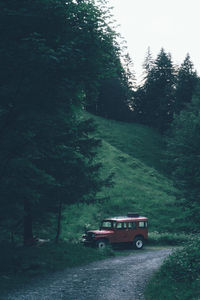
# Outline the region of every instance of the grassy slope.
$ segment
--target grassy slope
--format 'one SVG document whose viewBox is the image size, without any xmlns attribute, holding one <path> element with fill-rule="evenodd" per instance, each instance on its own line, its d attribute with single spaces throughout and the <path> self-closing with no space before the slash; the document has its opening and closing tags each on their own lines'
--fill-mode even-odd
<svg viewBox="0 0 200 300">
<path fill-rule="evenodd" d="M 102 139 L 102 146 L 99 152 L 98 160 L 104 165 L 102 173 L 106 177 L 110 172 L 114 172 L 114 179 L 115 185 L 111 188 L 103 190 L 98 196 L 100 198 L 110 198 L 102 204 L 88 205 L 76 205 L 69 207 L 65 214 L 63 225 L 63 238 L 69 239 L 73 239 L 74 236 L 78 237 L 85 226 L 91 229 L 97 226 L 102 217 L 125 214 L 129 211 L 136 211 L 149 217 L 150 230 L 159 231 L 168 231 L 177 230 L 180 223 L 175 221 L 179 219 L 180 213 L 175 205 L 175 190 L 172 184 L 159 170 L 161 169 L 160 164 L 163 143 L 160 135 L 153 130 L 142 125 L 119 122 L 103 119 L 103 118 L 86 114 L 86 116 L 94 118 L 95 122 L 98 126 L 96 135 Z"/>
</svg>

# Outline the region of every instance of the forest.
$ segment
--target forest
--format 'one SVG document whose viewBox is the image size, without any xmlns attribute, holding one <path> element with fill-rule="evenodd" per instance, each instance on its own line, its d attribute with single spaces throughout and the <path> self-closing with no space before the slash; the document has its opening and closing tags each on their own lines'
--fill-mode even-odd
<svg viewBox="0 0 200 300">
<path fill-rule="evenodd" d="M 44 247 L 50 248 L 52 254 L 60 260 L 56 266 L 46 267 L 47 271 L 61 268 L 65 259 L 65 266 L 79 265 L 84 258 L 85 262 L 111 255 L 110 251 L 102 254 L 92 249 L 85 250 L 79 242 L 79 237 L 85 229 L 97 225 L 103 216 L 125 213 L 129 210 L 136 209 L 148 215 L 151 220 L 149 228 L 152 242 L 179 243 L 185 250 L 175 254 L 166 262 L 154 279 L 154 285 L 149 286 L 147 291 L 149 299 L 165 299 L 155 294 L 157 289 L 171 286 L 168 299 L 177 292 L 177 299 L 193 299 L 200 292 L 199 277 L 200 263 L 199 259 L 200 241 L 198 236 L 200 229 L 200 112 L 200 80 L 188 52 L 183 62 L 178 66 L 173 63 L 172 54 L 167 52 L 162 48 L 155 59 L 148 48 L 143 66 L 143 79 L 140 84 L 135 84 L 134 65 L 129 54 L 118 42 L 118 34 L 110 21 L 111 11 L 106 5 L 106 0 L 38 0 L 32 1 L 0 0 L 0 135 L 1 139 L 0 156 L 0 229 L 2 289 L 7 289 L 11 285 L 7 278 L 16 281 L 16 276 L 25 270 L 24 266 L 35 256 L 39 255 L 40 259 L 52 260 L 50 255 L 45 258 L 46 248 L 36 246 L 39 239 L 46 241 Z M 179 295 L 175 288 L 188 287 L 191 279 L 193 283 L 186 295 Z M 74 258 L 66 258 L 64 250 L 67 246 L 68 251 L 67 255 Z M 157 282 L 159 277 L 166 280 Z M 30 267 L 31 272 L 35 273 L 34 268 Z"/>
</svg>

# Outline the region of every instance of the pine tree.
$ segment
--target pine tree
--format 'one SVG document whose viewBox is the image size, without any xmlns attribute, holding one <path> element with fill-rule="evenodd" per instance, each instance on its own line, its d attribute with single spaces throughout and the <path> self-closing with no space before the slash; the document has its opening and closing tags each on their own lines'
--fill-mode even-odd
<svg viewBox="0 0 200 300">
<path fill-rule="evenodd" d="M 175 100 L 175 104 L 174 107 L 175 113 L 179 113 L 182 109 L 184 109 L 185 105 L 191 102 L 192 98 L 197 82 L 197 74 L 195 70 L 194 72 L 194 67 L 189 54 L 187 54 L 185 58 L 178 71 L 176 82 Z"/>
<path fill-rule="evenodd" d="M 1 84 L 0 91 L 0 138 L 1 142 L 0 155 L 0 175 L 1 223 L 7 230 L 23 220 L 24 228 L 24 243 L 28 244 L 33 238 L 33 223 L 37 218 L 40 222 L 49 212 L 58 210 L 59 214 L 63 205 L 80 201 L 94 201 L 96 193 L 104 183 L 99 176 L 99 164 L 95 163 L 95 156 L 99 141 L 90 136 L 94 129 L 90 121 L 79 122 L 74 112 L 76 106 L 82 106 L 86 94 L 92 92 L 92 86 L 97 86 L 104 75 L 105 65 L 109 66 L 109 58 L 105 55 L 107 51 L 107 27 L 101 13 L 93 3 L 86 1 L 58 0 L 15 1 L 5 0 L 0 3 L 1 24 L 0 57 L 1 66 L 0 73 Z M 57 239 L 60 234 L 58 229 Z"/>
<path fill-rule="evenodd" d="M 128 106 L 130 98 L 130 91 L 127 86 L 125 81 L 124 82 L 118 78 L 112 78 L 103 81 L 99 89 L 99 94 L 97 100 L 97 108 L 96 112 L 97 114 L 106 118 L 112 119 L 120 121 L 129 121 L 131 112 L 129 106 Z"/>
<path fill-rule="evenodd" d="M 166 130 L 173 118 L 174 89 L 174 84 L 175 80 L 173 64 L 172 65 L 171 55 L 166 53 L 162 48 L 156 59 L 152 65 L 147 64 L 147 70 L 148 70 L 144 84 L 139 88 L 137 94 L 136 92 L 135 106 L 134 110 L 139 114 L 139 119 L 142 123 L 155 128 L 162 132 Z"/>
<path fill-rule="evenodd" d="M 172 177 L 176 186 L 179 190 L 178 204 L 183 206 L 183 209 L 187 209 L 190 222 L 188 222 L 188 227 L 195 231 L 199 231 L 200 225 L 199 217 L 200 209 L 200 158 L 199 154 L 200 140 L 200 116 L 199 112 L 200 108 L 200 90 L 199 86 L 197 91 L 196 91 L 191 103 L 177 115 L 172 123 L 169 134 L 167 138 L 166 165 L 166 169 Z"/>
<path fill-rule="evenodd" d="M 134 65 L 132 60 L 129 54 L 130 53 L 126 53 L 124 56 L 123 61 L 124 77 L 127 82 L 127 85 L 132 89 L 134 89 L 136 85 L 136 81 L 134 69 Z"/>
<path fill-rule="evenodd" d="M 143 61 L 144 77 L 146 78 L 153 67 L 154 63 L 153 57 L 151 51 L 150 47 L 148 47 L 146 56 L 144 62 Z"/>
</svg>

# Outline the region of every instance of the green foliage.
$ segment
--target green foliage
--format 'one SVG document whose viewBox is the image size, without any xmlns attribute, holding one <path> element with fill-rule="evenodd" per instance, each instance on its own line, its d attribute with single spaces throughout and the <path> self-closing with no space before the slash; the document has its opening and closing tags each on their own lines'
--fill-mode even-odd
<svg viewBox="0 0 200 300">
<path fill-rule="evenodd" d="M 160 233 L 156 231 L 152 231 L 150 232 L 149 233 L 148 240 L 148 244 L 153 245 L 175 245 L 173 246 L 182 245 L 189 240 L 187 239 L 192 237 L 191 236 L 191 235 L 179 232 L 180 233 L 173 232 L 175 233 L 170 232 L 166 232 Z"/>
<path fill-rule="evenodd" d="M 190 59 L 190 55 L 188 54 L 187 54 L 185 59 L 178 70 L 178 73 L 176 77 L 176 84 L 175 97 L 174 110 L 176 114 L 180 113 L 180 111 L 184 109 L 186 105 L 192 101 L 192 97 L 195 90 L 195 88 L 197 84 L 197 75 L 195 70 L 194 72 L 194 67 Z"/>
<path fill-rule="evenodd" d="M 74 242 L 76 243 L 81 241 L 82 239 L 82 234 L 86 231 L 84 230 L 88 230 L 92 228 L 99 228 L 100 221 L 103 217 L 101 210 L 101 205 L 97 203 L 87 204 L 81 203 L 78 204 L 70 205 L 65 209 L 63 213 L 62 230 L 61 236 L 63 240 Z"/>
<path fill-rule="evenodd" d="M 97 98 L 97 103 L 95 103 L 95 110 L 91 109 L 89 109 L 89 110 L 102 117 L 121 121 L 126 121 L 130 120 L 131 114 L 131 113 L 130 109 L 128 105 L 131 100 L 131 93 L 133 96 L 133 93 L 129 88 L 123 81 L 116 77 L 117 78 L 110 78 L 105 80 L 101 82 L 101 84 L 99 88 L 99 94 Z"/>
<path fill-rule="evenodd" d="M 15 223 L 24 217 L 28 220 L 25 227 L 30 226 L 27 238 L 32 238 L 31 219 L 43 218 L 45 214 L 62 208 L 62 203 L 73 203 L 77 201 L 87 201 L 94 200 L 95 194 L 106 181 L 99 179 L 98 172 L 100 165 L 94 163 L 95 149 L 100 142 L 88 136 L 94 130 L 91 121 L 78 122 L 74 112 L 76 106 L 83 105 L 86 97 L 93 95 L 100 81 L 111 72 L 110 55 L 118 51 L 114 44 L 114 34 L 104 20 L 104 13 L 91 1 L 35 0 L 37 1 L 1 1 L 0 52 L 0 61 L 1 65 L 0 76 L 1 83 L 0 94 L 0 137 L 1 141 L 0 160 L 0 181 L 2 205 L 1 222 L 5 220 L 4 226 L 8 228 L 15 227 Z"/>
<path fill-rule="evenodd" d="M 177 299 L 186 300 L 193 299 L 193 300 L 198 298 L 200 291 L 200 280 L 199 276 L 200 266 L 200 259 L 199 255 L 200 247 L 200 240 L 198 236 L 193 236 L 185 246 L 180 249 L 176 251 L 165 261 L 160 270 L 156 273 L 154 277 L 149 284 L 147 288 L 146 295 L 147 293 L 146 299 L 150 300 L 151 299 L 159 300 L 168 299 Z"/>
<path fill-rule="evenodd" d="M 173 89 L 175 81 L 174 73 L 174 69 L 171 58 L 171 55 L 166 53 L 162 48 L 155 61 L 152 64 L 150 53 L 147 54 L 147 58 L 145 64 L 145 69 L 147 73 L 144 84 L 138 90 L 135 96 L 134 105 L 134 111 L 136 115 L 137 120 L 142 123 L 148 125 L 157 129 L 162 132 L 166 130 L 173 118 L 173 110 L 174 94 Z"/>
<path fill-rule="evenodd" d="M 135 211 L 148 217 L 149 219 L 149 230 L 163 233 L 163 239 L 173 240 L 172 236 L 167 237 L 167 232 L 173 233 L 187 229 L 186 215 L 182 208 L 176 204 L 176 197 L 177 191 L 174 187 L 171 181 L 158 171 L 160 168 L 160 160 L 163 147 L 162 138 L 158 133 L 151 129 L 142 125 L 119 122 L 112 120 L 107 120 L 96 116 L 92 116 L 98 125 L 97 137 L 102 139 L 102 146 L 99 150 L 97 160 L 102 163 L 101 175 L 104 179 L 110 172 L 114 174 L 113 180 L 115 184 L 108 189 L 103 189 L 97 195 L 98 203 L 88 204 L 75 204 L 66 208 L 63 217 L 62 238 L 68 240 L 75 241 L 80 238 L 85 229 L 93 229 L 98 228 L 102 218 L 117 215 L 126 215 L 128 211 Z M 82 117 L 88 118 L 89 114 L 83 115 Z"/>
<path fill-rule="evenodd" d="M 143 64 L 143 68 L 145 72 L 145 79 L 147 79 L 149 73 L 153 67 L 154 63 L 153 57 L 151 51 L 150 47 L 148 47 L 145 59 Z"/>
<path fill-rule="evenodd" d="M 131 121 L 131 113 L 130 106 L 132 102 L 133 98 L 133 86 L 135 82 L 134 75 L 132 69 L 133 65 L 129 54 L 124 54 L 116 40 L 117 35 L 110 25 L 107 29 L 107 35 L 105 40 L 104 40 L 106 52 L 105 54 L 106 62 L 103 66 L 101 79 L 95 87 L 93 85 L 93 92 L 88 95 L 86 92 L 86 99 L 88 102 L 86 106 L 87 111 L 100 116 L 110 119 L 125 121 Z M 110 17 L 110 13 L 105 15 L 106 19 Z M 91 96 L 94 99 L 91 102 Z"/>
<path fill-rule="evenodd" d="M 179 199 L 185 197 L 185 200 L 180 200 L 180 205 L 184 205 L 188 209 L 188 213 L 192 221 L 188 226 L 190 225 L 192 230 L 198 230 L 200 225 L 199 220 L 200 194 L 199 186 L 200 188 L 200 172 L 199 174 L 200 166 L 199 154 L 200 138 L 199 131 L 200 125 L 200 116 L 199 112 L 200 104 L 200 95 L 198 90 L 191 104 L 184 110 L 180 114 L 176 116 L 171 128 L 170 134 L 167 140 L 167 169 L 171 175 L 180 191 Z"/>
<path fill-rule="evenodd" d="M 198 236 L 194 236 L 192 240 L 185 246 L 180 250 L 174 253 L 165 263 L 161 269 L 162 274 L 164 275 L 168 274 L 168 276 L 178 281 L 191 281 L 195 280 L 199 277 L 200 263 L 199 251 L 200 249 L 200 240 Z"/>
<path fill-rule="evenodd" d="M 149 48 L 143 65 L 144 69 L 144 81 L 138 88 L 134 95 L 133 106 L 134 110 L 133 111 L 134 120 L 138 122 L 155 128 L 162 132 L 166 131 L 170 126 L 170 125 L 173 120 L 174 113 L 178 114 L 187 104 L 191 102 L 194 91 L 197 84 L 198 78 L 188 53 L 184 61 L 178 69 L 173 65 L 170 54 L 167 54 L 162 48 L 155 61 L 153 58 Z"/>
</svg>

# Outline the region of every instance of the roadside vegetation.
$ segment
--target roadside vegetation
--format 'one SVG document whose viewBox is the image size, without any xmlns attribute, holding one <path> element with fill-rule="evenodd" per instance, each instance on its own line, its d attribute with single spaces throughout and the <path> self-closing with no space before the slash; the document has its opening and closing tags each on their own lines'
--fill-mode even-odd
<svg viewBox="0 0 200 300">
<path fill-rule="evenodd" d="M 49 273 L 84 264 L 92 262 L 92 261 L 104 259 L 115 255 L 113 251 L 109 248 L 102 251 L 90 248 L 86 248 L 79 243 L 73 244 L 73 243 L 61 241 L 57 244 L 53 241 L 45 242 L 41 242 L 36 245 L 31 247 L 27 251 L 27 248 L 18 246 L 17 248 L 7 244 L 1 245 L 0 266 L 1 266 L 0 273 L 0 284 L 1 296 L 14 289 L 18 289 L 25 284 L 30 284 L 35 277 L 44 275 Z"/>
<path fill-rule="evenodd" d="M 164 232 L 150 231 L 148 237 L 148 245 L 152 245 L 159 246 L 157 245 L 164 246 L 182 246 L 190 240 L 194 236 L 195 238 L 195 235 L 178 232 L 173 233 L 171 232 Z"/>
<path fill-rule="evenodd" d="M 187 211 L 187 218 L 182 222 L 185 226 L 185 232 L 195 233 L 192 238 L 188 236 L 189 242 L 182 248 L 169 257 L 159 271 L 150 282 L 146 292 L 148 299 L 178 299 L 185 300 L 194 299 L 199 299 L 200 291 L 200 279 L 199 275 L 200 269 L 200 258 L 199 254 L 200 249 L 199 228 L 199 186 L 200 181 L 199 170 L 199 151 L 200 139 L 199 135 L 200 121 L 199 109 L 200 105 L 200 92 L 198 87 L 195 93 L 192 102 L 179 113 L 173 121 L 170 133 L 167 139 L 167 155 L 168 171 L 171 175 L 172 179 L 179 191 L 177 202 L 181 206 Z"/>
<path fill-rule="evenodd" d="M 195 300 L 199 299 L 200 291 L 200 278 L 199 274 L 200 270 L 200 241 L 199 237 L 196 236 L 190 239 L 184 246 L 177 250 L 165 260 L 159 271 L 154 275 L 146 289 L 146 299 L 149 300 L 157 299 L 158 300 L 169 300 L 173 299 L 182 300 Z"/>
</svg>

